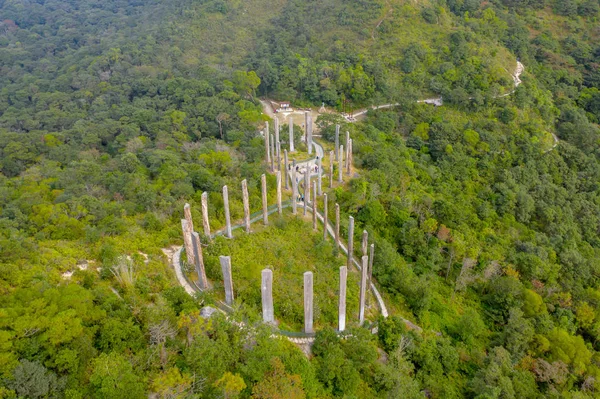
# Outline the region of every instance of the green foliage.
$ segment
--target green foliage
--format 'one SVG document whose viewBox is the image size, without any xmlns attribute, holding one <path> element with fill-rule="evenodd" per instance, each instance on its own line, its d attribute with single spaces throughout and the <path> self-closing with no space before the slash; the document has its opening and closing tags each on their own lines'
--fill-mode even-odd
<svg viewBox="0 0 600 399">
<path fill-rule="evenodd" d="M 145 397 L 146 388 L 143 379 L 137 375 L 128 359 L 122 355 L 115 352 L 107 354 L 105 352 L 91 362 L 92 371 L 90 377 L 90 383 L 94 397 L 110 399 L 111 398 L 140 398 Z"/>
<path fill-rule="evenodd" d="M 566 331 L 559 328 L 556 328 L 549 332 L 548 337 L 550 344 L 550 352 L 553 359 L 561 361 L 573 367 L 573 371 L 578 375 L 582 375 L 586 370 L 590 363 L 592 356 L 592 354 L 586 346 L 581 336 L 572 336 Z"/>
<path fill-rule="evenodd" d="M 38 362 L 33 362 L 23 359 L 15 369 L 13 374 L 13 378 L 9 380 L 7 386 L 15 391 L 19 397 L 38 398 L 53 397 L 59 395 L 64 385 L 64 381 L 58 381 L 57 377 L 53 372 L 49 371 L 42 365 Z"/>
<path fill-rule="evenodd" d="M 115 2 L 0 2 L 0 370 L 1 397 L 144 397 L 149 396 L 240 397 L 465 397 L 488 398 L 585 397 L 593 395 L 598 374 L 600 239 L 599 188 L 600 55 L 595 27 L 600 7 L 597 0 L 525 0 L 418 2 L 353 1 L 289 2 Z M 233 219 L 242 217 L 239 180 L 248 179 L 252 209 L 260 208 L 260 179 L 264 147 L 256 126 L 265 120 L 257 95 L 294 101 L 294 107 L 327 105 L 345 113 L 369 105 L 389 103 L 398 106 L 369 111 L 364 120 L 352 124 L 337 113 L 325 113 L 316 120 L 324 140 L 332 141 L 336 124 L 352 135 L 357 178 L 328 193 L 375 241 L 374 275 L 393 317 L 379 320 L 376 338 L 365 329 L 353 329 L 340 337 L 327 327 L 336 326 L 338 253 L 300 220 L 272 218 L 272 226 L 227 242 L 219 239 L 206 250 L 206 267 L 216 289 L 196 300 L 179 288 L 160 250 L 180 242 L 179 211 L 185 202 L 191 203 L 197 225 L 200 193 L 207 190 L 212 231 L 223 226 L 221 186 L 229 184 Z M 302 326 L 301 274 L 308 269 L 315 272 L 317 338 L 310 361 L 289 342 L 271 338 L 271 331 L 258 325 L 260 269 L 274 269 L 275 311 L 282 328 L 298 329 Z M 217 255 L 232 255 L 238 310 L 230 322 L 219 316 L 203 320 L 198 309 L 222 296 Z M 526 65 L 522 84 L 511 95 L 516 57 Z M 414 103 L 416 99 L 443 96 L 443 108 Z M 424 331 L 408 332 L 398 313 L 417 322 Z M 348 309 L 357 309 L 357 290 L 349 290 Z M 352 272 L 347 286 L 356 287 L 358 276 Z"/>
<path fill-rule="evenodd" d="M 399 346 L 404 335 L 406 335 L 407 331 L 405 326 L 403 320 L 395 316 L 387 318 L 380 318 L 378 324 L 378 336 L 381 346 L 389 353 L 395 351 Z"/>
<path fill-rule="evenodd" d="M 273 294 L 275 317 L 281 323 L 280 328 L 293 331 L 301 331 L 304 322 L 303 297 L 303 273 L 311 270 L 314 275 L 314 321 L 316 330 L 327 325 L 336 327 L 338 318 L 337 291 L 339 284 L 339 266 L 345 263 L 345 258 L 337 254 L 331 240 L 323 241 L 322 232 L 314 232 L 309 224 L 298 217 L 285 215 L 282 219 L 274 213 L 270 218 L 270 222 L 275 224 L 276 228 L 263 229 L 259 224 L 253 224 L 253 234 L 247 234 L 240 229 L 236 231 L 234 241 L 220 237 L 204 251 L 204 256 L 208 277 L 220 284 L 221 274 L 219 256 L 231 255 L 233 280 L 238 301 L 259 311 L 261 307 L 260 287 L 262 270 L 269 267 L 273 272 Z M 348 289 L 347 304 L 348 309 L 358 309 L 358 291 Z M 348 276 L 348 287 L 358 286 L 359 274 L 351 271 Z M 222 295 L 223 290 L 219 289 L 217 294 Z M 256 252 L 255 248 L 264 248 Z"/>
</svg>

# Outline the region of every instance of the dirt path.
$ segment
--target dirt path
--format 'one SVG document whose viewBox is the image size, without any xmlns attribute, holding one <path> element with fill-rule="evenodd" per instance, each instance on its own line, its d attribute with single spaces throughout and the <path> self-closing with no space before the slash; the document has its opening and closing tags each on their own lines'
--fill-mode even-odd
<svg viewBox="0 0 600 399">
<path fill-rule="evenodd" d="M 376 24 L 376 26 L 372 29 L 371 34 L 372 41 L 373 40 L 375 40 L 375 33 L 376 31 L 386 18 L 393 13 L 393 7 L 392 9 L 390 2 L 389 4 L 389 0 L 386 0 L 385 4 L 387 8 L 387 10 L 382 17 Z"/>
<path fill-rule="evenodd" d="M 179 283 L 189 295 L 194 296 L 196 290 L 188 283 L 183 274 L 183 270 L 181 268 L 180 256 L 182 247 L 180 246 L 170 246 L 172 247 L 162 249 L 163 253 L 167 256 L 169 264 L 172 265 Z"/>
<path fill-rule="evenodd" d="M 346 117 L 348 122 L 355 122 L 360 117 L 366 114 L 370 110 L 374 110 L 395 107 L 401 105 L 398 103 L 388 103 L 390 104 L 385 104 L 374 106 L 359 110 L 353 114 Z M 508 93 L 498 96 L 499 98 L 508 96 L 514 93 L 516 89 L 522 82 L 520 78 L 521 74 L 523 73 L 525 68 L 523 64 L 519 61 L 517 61 L 515 72 L 512 76 L 514 84 L 514 89 Z M 442 97 L 437 97 L 435 98 L 430 98 L 419 100 L 417 100 L 417 103 L 422 103 L 434 105 L 439 106 L 443 105 L 443 101 Z"/>
</svg>

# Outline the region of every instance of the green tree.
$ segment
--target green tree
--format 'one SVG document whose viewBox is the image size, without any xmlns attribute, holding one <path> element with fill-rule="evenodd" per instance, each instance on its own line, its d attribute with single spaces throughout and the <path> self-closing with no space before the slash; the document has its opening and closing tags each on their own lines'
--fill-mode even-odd
<svg viewBox="0 0 600 399">
<path fill-rule="evenodd" d="M 226 399 L 233 399 L 238 397 L 241 392 L 247 387 L 242 377 L 237 374 L 233 374 L 227 371 L 221 378 L 214 383 L 214 386 L 222 389 L 223 394 Z"/>
<path fill-rule="evenodd" d="M 16 392 L 20 397 L 33 398 L 45 398 L 58 396 L 64 388 L 65 380 L 59 380 L 55 373 L 46 369 L 43 365 L 38 362 L 32 362 L 23 358 L 18 364 L 13 373 L 13 378 L 7 381 L 7 386 Z"/>
<path fill-rule="evenodd" d="M 300 376 L 287 374 L 281 361 L 277 358 L 272 358 L 271 363 L 272 371 L 268 372 L 265 377 L 252 388 L 252 398 L 259 399 L 300 399 L 306 397 L 302 386 L 302 381 Z"/>
<path fill-rule="evenodd" d="M 124 356 L 115 352 L 103 353 L 92 361 L 91 368 L 90 382 L 93 394 L 95 398 L 110 399 L 125 398 L 130 399 L 146 397 L 146 385 L 144 380 L 133 368 L 128 359 Z"/>
</svg>

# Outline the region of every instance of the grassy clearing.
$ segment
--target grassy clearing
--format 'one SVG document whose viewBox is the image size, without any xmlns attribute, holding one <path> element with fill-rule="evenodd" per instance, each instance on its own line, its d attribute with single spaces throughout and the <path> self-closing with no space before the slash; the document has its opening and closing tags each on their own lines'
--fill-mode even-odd
<svg viewBox="0 0 600 399">
<path fill-rule="evenodd" d="M 261 306 L 261 269 L 272 268 L 274 276 L 273 289 L 275 315 L 281 329 L 300 331 L 304 323 L 303 306 L 303 273 L 311 270 L 314 274 L 314 294 L 315 298 L 314 315 L 315 328 L 319 329 L 327 325 L 337 328 L 339 279 L 339 267 L 345 264 L 346 257 L 339 255 L 331 239 L 324 241 L 320 224 L 318 232 L 313 231 L 311 224 L 300 216 L 287 214 L 282 217 L 270 217 L 270 226 L 266 227 L 259 223 L 253 225 L 253 234 L 247 234 L 240 230 L 236 231 L 233 241 L 220 237 L 205 249 L 204 257 L 208 276 L 214 285 L 213 296 L 223 299 L 223 287 L 219 259 L 220 255 L 231 255 L 234 288 L 237 301 L 260 312 Z M 353 268 L 348 277 L 347 308 L 347 322 L 350 326 L 358 320 L 359 283 L 360 275 Z M 374 298 L 368 298 L 373 306 L 366 314 L 372 318 L 377 314 Z"/>
</svg>

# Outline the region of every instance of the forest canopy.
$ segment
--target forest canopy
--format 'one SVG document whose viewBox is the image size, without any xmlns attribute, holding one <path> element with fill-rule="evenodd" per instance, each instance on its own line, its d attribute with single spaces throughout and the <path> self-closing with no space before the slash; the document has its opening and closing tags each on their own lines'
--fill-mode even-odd
<svg viewBox="0 0 600 399">
<path fill-rule="evenodd" d="M 479 398 L 594 398 L 600 388 L 600 81 L 600 4 L 598 0 L 425 0 L 230 1 L 226 0 L 126 1 L 0 0 L 0 398 Z M 180 244 L 183 203 L 190 202 L 199 223 L 200 195 L 207 191 L 211 202 L 210 217 L 216 228 L 223 226 L 221 188 L 248 179 L 252 204 L 259 204 L 260 175 L 265 173 L 262 98 L 291 101 L 294 107 L 328 107 L 316 122 L 324 145 L 331 145 L 337 123 L 352 136 L 355 174 L 346 184 L 328 191 L 330 201 L 341 204 L 342 217 L 355 216 L 357 242 L 364 228 L 375 243 L 374 275 L 392 315 L 375 321 L 378 332 L 354 327 L 342 335 L 327 326 L 317 333 L 310 357 L 260 323 L 255 304 L 240 298 L 231 316 L 202 317 L 208 297 L 190 297 L 179 285 L 163 251 Z M 367 112 L 363 119 L 351 123 L 339 114 L 385 103 L 397 106 Z M 518 60 L 525 66 L 518 88 L 513 78 Z M 442 97 L 441 108 L 415 101 Z M 403 317 L 422 327 L 422 331 L 407 329 Z M 296 241 L 290 228 L 277 233 Z M 118 273 L 123 269 L 135 271 L 126 279 Z M 258 235 L 248 245 L 261 246 Z M 241 202 L 236 190 L 231 202 Z"/>
</svg>

